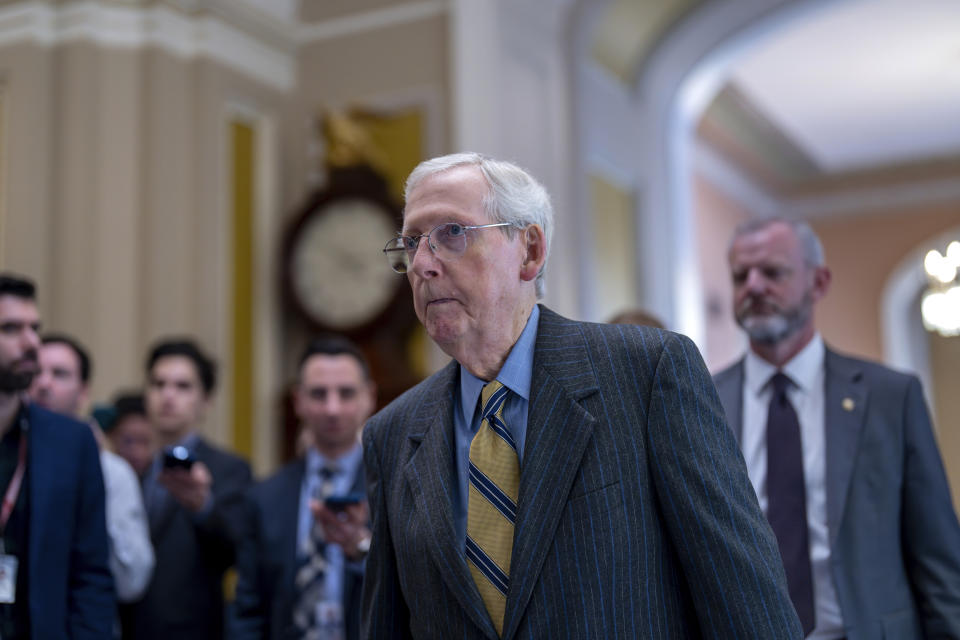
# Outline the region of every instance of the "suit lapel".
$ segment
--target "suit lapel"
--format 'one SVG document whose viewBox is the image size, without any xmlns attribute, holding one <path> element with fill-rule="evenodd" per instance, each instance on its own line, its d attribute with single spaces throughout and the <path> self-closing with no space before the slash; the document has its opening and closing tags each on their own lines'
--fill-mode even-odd
<svg viewBox="0 0 960 640">
<path fill-rule="evenodd" d="M 366 496 L 366 485 L 364 469 L 363 465 L 361 463 L 357 468 L 355 476 L 348 493 L 361 493 Z"/>
<path fill-rule="evenodd" d="M 283 588 L 292 594 L 294 590 L 294 580 L 298 554 L 297 541 L 299 524 L 301 488 L 305 471 L 305 461 L 301 458 L 291 472 L 286 475 L 283 488 L 278 497 L 279 501 L 277 505 L 277 523 L 285 523 L 281 528 L 282 541 L 277 552 L 282 553 Z M 285 601 L 292 601 L 288 597 Z"/>
<path fill-rule="evenodd" d="M 577 325 L 541 307 L 541 317 L 535 352 L 525 448 L 521 471 L 517 520 L 511 563 L 511 583 L 506 606 L 503 638 L 510 638 L 516 631 L 539 576 L 573 484 L 596 421 L 578 402 L 599 389 L 584 345 L 577 331 Z"/>
<path fill-rule="evenodd" d="M 45 441 L 48 431 L 48 425 L 42 423 L 42 418 L 30 407 L 28 411 L 29 430 L 28 439 L 27 489 L 29 493 L 29 552 L 31 570 L 42 574 L 43 549 L 48 521 L 48 516 L 51 512 L 50 498 L 58 493 L 51 485 L 53 477 L 47 470 L 53 471 L 61 466 L 50 454 L 58 449 L 51 447 Z M 54 518 L 51 522 L 56 523 L 60 519 Z M 35 583 L 31 582 L 31 591 Z M 29 568 L 21 567 L 22 571 Z"/>
<path fill-rule="evenodd" d="M 452 361 L 438 376 L 431 392 L 423 401 L 406 430 L 413 446 L 417 447 L 405 467 L 404 474 L 411 493 L 418 516 L 435 538 L 430 547 L 431 557 L 457 601 L 477 626 L 490 638 L 498 637 L 467 566 L 462 547 L 457 540 L 453 517 L 453 498 L 457 488 L 457 474 L 454 457 L 453 415 L 454 396 L 457 392 L 458 364 Z"/>
<path fill-rule="evenodd" d="M 855 461 L 859 437 L 865 417 L 868 392 L 862 378 L 862 372 L 856 364 L 839 356 L 828 349 L 825 358 L 825 404 L 827 496 L 827 512 L 831 546 L 835 540 L 843 515 L 850 481 Z"/>
<path fill-rule="evenodd" d="M 738 442 L 742 439 L 743 426 L 742 421 L 743 388 L 744 380 L 744 362 L 742 358 L 738 363 L 718 375 L 715 380 L 716 388 L 726 415 L 728 424 Z"/>
</svg>

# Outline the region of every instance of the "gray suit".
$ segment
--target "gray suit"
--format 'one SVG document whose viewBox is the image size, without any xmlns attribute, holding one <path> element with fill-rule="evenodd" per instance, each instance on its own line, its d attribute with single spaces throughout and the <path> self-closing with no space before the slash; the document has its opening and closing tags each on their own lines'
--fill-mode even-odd
<svg viewBox="0 0 960 640">
<path fill-rule="evenodd" d="M 503 638 L 800 638 L 800 626 L 788 597 L 775 540 L 760 511 L 736 443 L 724 421 L 716 393 L 696 348 L 685 337 L 644 327 L 574 323 L 542 307 L 533 363 L 531 394 Z M 370 420 L 363 433 L 373 527 L 373 542 L 364 583 L 363 634 L 369 638 L 497 638 L 496 633 L 472 579 L 453 528 L 452 501 L 456 486 L 453 416 L 460 367 L 454 362 L 392 403 Z"/>
<path fill-rule="evenodd" d="M 872 363 L 839 355 L 828 349 L 825 356 L 826 494 L 832 572 L 849 640 L 960 638 L 960 529 L 952 505 L 947 483 L 918 379 Z M 716 375 L 715 382 L 729 422 L 739 440 L 742 429 L 743 361 Z"/>
</svg>

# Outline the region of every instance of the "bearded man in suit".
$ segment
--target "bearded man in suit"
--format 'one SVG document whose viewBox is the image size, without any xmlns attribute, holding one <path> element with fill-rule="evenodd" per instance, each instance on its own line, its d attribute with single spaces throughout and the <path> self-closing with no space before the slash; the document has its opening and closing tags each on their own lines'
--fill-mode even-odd
<svg viewBox="0 0 960 640">
<path fill-rule="evenodd" d="M 775 540 L 763 517 L 702 359 L 689 339 L 654 328 L 574 322 L 538 305 L 554 219 L 546 189 L 520 167 L 476 154 L 459 154 L 425 161 L 408 177 L 402 235 L 388 242 L 384 250 L 395 270 L 408 276 L 417 315 L 429 335 L 454 361 L 373 416 L 363 432 L 373 535 L 364 586 L 363 630 L 367 638 L 778 638 L 799 638 L 800 627 L 790 602 Z"/>
<path fill-rule="evenodd" d="M 89 426 L 29 402 L 26 391 L 40 370 L 38 359 L 40 318 L 33 283 L 15 274 L 1 273 L 0 278 L 0 487 L 5 499 L 0 515 L 0 637 L 13 638 L 94 640 L 110 638 L 115 611 L 115 592 L 108 562 L 109 544 L 106 523 L 105 493 L 96 442 Z"/>
<path fill-rule="evenodd" d="M 778 538 L 792 597 L 807 635 L 818 640 L 848 640 L 960 638 L 960 531 L 918 378 L 863 360 L 842 356 L 826 346 L 815 326 L 813 306 L 826 295 L 831 279 L 820 241 L 806 222 L 784 219 L 749 220 L 736 230 L 729 252 L 736 320 L 749 336 L 750 348 L 743 359 L 716 376 L 717 387 L 731 427 L 739 441 L 760 501 Z"/>
</svg>

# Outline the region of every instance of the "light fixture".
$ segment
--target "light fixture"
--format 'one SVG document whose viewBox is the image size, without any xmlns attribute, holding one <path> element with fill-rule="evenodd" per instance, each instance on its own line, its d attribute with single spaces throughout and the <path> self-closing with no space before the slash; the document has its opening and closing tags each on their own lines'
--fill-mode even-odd
<svg viewBox="0 0 960 640">
<path fill-rule="evenodd" d="M 944 255 L 934 248 L 927 253 L 924 262 L 929 284 L 922 298 L 921 311 L 925 330 L 934 331 L 944 336 L 960 336 L 960 241 L 953 241 L 948 246 Z"/>
</svg>

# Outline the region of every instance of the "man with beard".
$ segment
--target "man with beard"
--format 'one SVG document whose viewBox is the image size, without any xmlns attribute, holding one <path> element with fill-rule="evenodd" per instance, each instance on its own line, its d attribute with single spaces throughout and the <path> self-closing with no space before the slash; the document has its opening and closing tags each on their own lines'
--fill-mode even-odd
<svg viewBox="0 0 960 640">
<path fill-rule="evenodd" d="M 0 274 L 0 486 L 5 496 L 0 521 L 0 638 L 110 638 L 114 612 L 113 582 L 108 565 L 108 541 L 105 520 L 105 495 L 96 442 L 90 429 L 82 423 L 27 403 L 25 392 L 38 372 L 39 316 L 35 300 L 35 288 L 31 282 L 9 274 Z"/>
<path fill-rule="evenodd" d="M 918 378 L 870 362 L 843 356 L 826 347 L 815 327 L 812 307 L 827 293 L 831 279 L 819 240 L 806 223 L 783 219 L 748 221 L 736 230 L 729 252 L 736 320 L 749 336 L 750 348 L 743 359 L 714 378 L 730 424 L 738 437 L 757 495 L 777 537 L 792 597 L 807 636 L 818 640 L 894 638 L 960 638 L 960 531 Z"/>
</svg>

